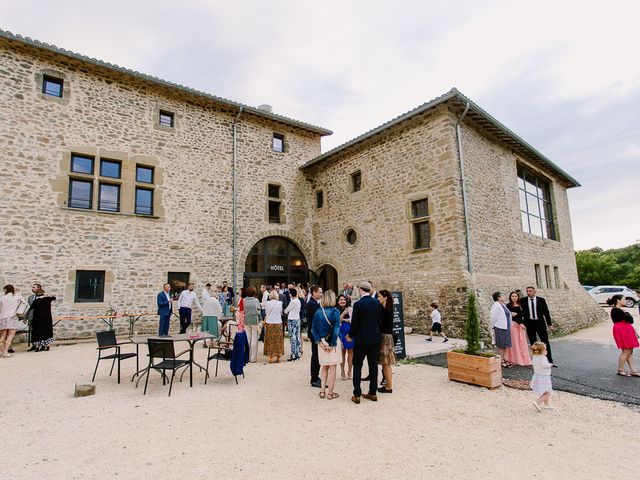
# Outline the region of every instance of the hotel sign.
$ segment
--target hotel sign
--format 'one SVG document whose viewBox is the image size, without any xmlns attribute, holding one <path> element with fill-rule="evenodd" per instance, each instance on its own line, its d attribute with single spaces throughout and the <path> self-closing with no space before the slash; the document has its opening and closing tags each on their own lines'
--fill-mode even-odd
<svg viewBox="0 0 640 480">
<path fill-rule="evenodd" d="M 285 267 L 282 265 L 271 265 L 270 267 L 270 271 L 274 271 L 283 272 L 285 271 Z"/>
</svg>

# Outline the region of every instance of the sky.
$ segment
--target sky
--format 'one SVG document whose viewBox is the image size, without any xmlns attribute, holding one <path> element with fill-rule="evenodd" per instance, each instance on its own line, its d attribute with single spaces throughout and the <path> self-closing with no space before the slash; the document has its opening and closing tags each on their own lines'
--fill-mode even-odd
<svg viewBox="0 0 640 480">
<path fill-rule="evenodd" d="M 638 215 L 640 208 L 640 54 L 640 1 L 502 1 L 326 0 L 318 3 L 295 0 L 179 0 L 113 0 L 97 3 L 85 0 L 0 0 L 0 28 L 248 105 L 271 104 L 276 113 L 333 130 L 334 134 L 322 140 L 323 152 L 333 148 L 455 87 L 583 184 L 569 191 L 574 243 L 577 250 L 599 246 L 606 249 L 622 247 L 640 241 Z"/>
</svg>

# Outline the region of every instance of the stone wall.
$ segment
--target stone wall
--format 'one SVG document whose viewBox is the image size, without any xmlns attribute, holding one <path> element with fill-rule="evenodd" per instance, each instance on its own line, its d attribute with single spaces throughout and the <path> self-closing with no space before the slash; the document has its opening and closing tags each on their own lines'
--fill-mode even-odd
<svg viewBox="0 0 640 480">
<path fill-rule="evenodd" d="M 58 298 L 53 315 L 102 315 L 110 305 L 119 310 L 155 312 L 155 296 L 167 279 L 167 272 L 189 272 L 198 292 L 207 281 L 217 283 L 232 277 L 232 122 L 238 112 L 215 102 L 15 42 L 1 40 L 0 45 L 0 116 L 3 120 L 0 135 L 0 189 L 4 203 L 0 216 L 3 233 L 0 237 L 0 282 L 15 284 L 26 295 L 32 282 L 38 282 Z M 286 236 L 307 214 L 302 203 L 296 200 L 301 176 L 296 167 L 320 154 L 320 135 L 296 127 L 245 113 L 238 119 L 238 251 L 247 250 L 257 234 L 276 230 Z M 135 189 L 129 168 L 137 162 L 154 165 L 156 174 L 154 217 L 134 215 L 131 202 L 122 201 L 122 213 L 78 210 L 66 207 L 70 154 L 74 152 L 114 158 L 123 161 L 122 195 Z M 75 273 L 78 269 L 107 271 L 104 303 L 74 303 Z M 282 187 L 284 225 L 268 224 L 265 193 L 267 181 L 277 181 Z M 56 328 L 56 338 L 90 335 L 104 325 L 100 321 L 62 322 Z M 43 72 L 65 78 L 63 99 L 41 94 Z M 157 115 L 160 109 L 174 112 L 175 128 L 158 126 Z M 271 150 L 272 133 L 285 134 L 285 153 Z M 309 237 L 296 234 L 304 251 L 312 250 Z M 149 317 L 149 329 L 157 323 L 157 317 Z"/>
</svg>

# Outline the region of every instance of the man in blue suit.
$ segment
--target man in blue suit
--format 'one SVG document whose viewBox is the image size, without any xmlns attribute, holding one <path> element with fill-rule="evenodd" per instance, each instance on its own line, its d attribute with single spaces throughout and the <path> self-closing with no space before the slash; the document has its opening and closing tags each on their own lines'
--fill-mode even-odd
<svg viewBox="0 0 640 480">
<path fill-rule="evenodd" d="M 171 286 L 169 283 L 165 283 L 162 290 L 157 296 L 158 313 L 160 317 L 159 324 L 159 336 L 167 336 L 169 332 L 170 319 L 172 312 L 172 303 L 170 295 Z"/>
<path fill-rule="evenodd" d="M 377 388 L 379 345 L 381 340 L 382 306 L 380 302 L 371 296 L 372 285 L 365 281 L 358 286 L 362 297 L 353 306 L 351 327 L 346 341 L 354 340 L 353 377 L 353 395 L 350 400 L 359 405 L 361 396 L 372 401 L 377 401 Z M 362 395 L 361 386 L 361 370 L 366 357 L 368 365 L 370 381 L 368 393 Z"/>
</svg>

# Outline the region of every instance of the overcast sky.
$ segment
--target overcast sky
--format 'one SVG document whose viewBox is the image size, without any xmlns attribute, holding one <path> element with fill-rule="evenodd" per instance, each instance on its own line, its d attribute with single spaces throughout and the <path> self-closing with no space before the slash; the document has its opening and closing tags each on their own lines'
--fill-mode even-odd
<svg viewBox="0 0 640 480">
<path fill-rule="evenodd" d="M 195 0 L 165 1 L 111 0 L 107 2 L 73 1 L 0 0 L 0 28 L 249 105 L 272 104 L 275 112 L 333 130 L 335 134 L 323 140 L 323 152 L 456 87 L 583 184 L 569 193 L 575 249 L 621 247 L 639 241 L 640 181 L 640 1 L 464 1 L 454 2 L 423 0 L 306 2 L 298 0 Z"/>
</svg>

